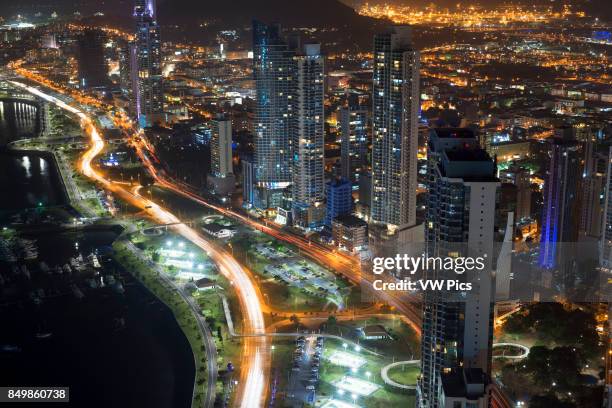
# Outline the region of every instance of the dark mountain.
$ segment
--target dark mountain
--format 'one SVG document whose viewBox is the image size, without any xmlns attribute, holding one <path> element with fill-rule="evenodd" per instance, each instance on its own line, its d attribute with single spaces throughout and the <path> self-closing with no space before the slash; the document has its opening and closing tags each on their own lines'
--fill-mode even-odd
<svg viewBox="0 0 612 408">
<path fill-rule="evenodd" d="M 158 0 L 159 17 L 162 22 L 173 23 L 188 21 L 192 22 L 195 16 L 201 19 L 216 22 L 221 22 L 231 25 L 250 25 L 253 18 L 265 21 L 278 21 L 285 25 L 295 27 L 331 27 L 356 25 L 357 27 L 371 24 L 371 19 L 360 16 L 350 7 L 336 0 L 228 0 L 224 1 L 214 0 Z"/>
<path fill-rule="evenodd" d="M 320 28 L 336 28 L 335 33 L 329 33 L 318 39 L 324 42 L 338 42 L 349 47 L 371 41 L 374 32 L 387 22 L 358 15 L 354 9 L 336 0 L 229 0 L 223 1 L 213 0 L 158 0 L 158 13 L 160 24 L 166 27 L 177 28 L 171 35 L 183 35 L 183 39 L 190 40 L 197 38 L 206 43 L 206 36 L 220 30 L 235 29 L 239 30 L 250 29 L 254 18 L 266 22 L 277 22 L 287 28 L 315 27 Z"/>
</svg>

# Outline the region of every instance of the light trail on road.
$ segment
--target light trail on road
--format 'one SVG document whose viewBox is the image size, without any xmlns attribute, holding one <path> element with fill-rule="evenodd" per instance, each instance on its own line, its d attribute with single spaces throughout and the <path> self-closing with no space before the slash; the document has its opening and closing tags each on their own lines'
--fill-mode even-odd
<svg viewBox="0 0 612 408">
<path fill-rule="evenodd" d="M 287 233 L 279 229 L 260 222 L 230 209 L 210 203 L 191 191 L 188 186 L 183 186 L 177 182 L 168 180 L 160 175 L 148 156 L 143 152 L 143 148 L 148 149 L 149 144 L 142 133 L 139 136 L 140 142 L 135 142 L 136 152 L 158 185 L 211 209 L 223 215 L 236 220 L 265 233 L 279 240 L 292 244 L 309 257 L 336 271 L 357 285 L 362 285 L 373 291 L 373 280 L 371 276 L 362 275 L 359 261 L 355 258 L 330 249 L 320 244 Z M 404 321 L 412 327 L 419 336 L 421 332 L 421 322 L 422 318 L 420 304 L 417 299 L 407 299 L 407 295 L 400 295 L 390 292 L 376 291 L 380 299 L 394 307 L 406 317 Z"/>
<path fill-rule="evenodd" d="M 220 271 L 232 284 L 236 289 L 243 311 L 246 315 L 244 332 L 259 335 L 265 333 L 265 324 L 259 296 L 248 274 L 229 253 L 212 245 L 191 228 L 184 224 L 173 214 L 135 192 L 128 191 L 120 184 L 107 179 L 93 168 L 91 163 L 104 149 L 105 143 L 90 117 L 82 111 L 64 102 L 33 87 L 11 80 L 12 84 L 29 92 L 79 117 L 82 126 L 90 138 L 91 146 L 82 156 L 80 166 L 82 173 L 130 204 L 143 209 L 156 221 L 163 224 L 175 224 L 170 228 L 206 252 L 217 265 Z M 267 394 L 266 379 L 269 368 L 270 351 L 266 337 L 245 338 L 241 363 L 241 378 L 238 388 L 237 400 L 240 407 L 249 408 L 263 406 Z"/>
</svg>

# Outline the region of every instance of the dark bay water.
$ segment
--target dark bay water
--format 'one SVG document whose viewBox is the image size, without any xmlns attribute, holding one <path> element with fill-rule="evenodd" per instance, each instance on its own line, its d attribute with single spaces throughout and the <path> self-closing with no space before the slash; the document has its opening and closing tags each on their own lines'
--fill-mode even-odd
<svg viewBox="0 0 612 408">
<path fill-rule="evenodd" d="M 34 235 L 23 233 L 22 237 L 36 241 L 39 253 L 38 260 L 17 262 L 28 266 L 33 276 L 29 280 L 11 277 L 10 291 L 0 292 L 0 385 L 25 386 L 70 386 L 71 403 L 62 405 L 73 407 L 120 407 L 181 408 L 190 406 L 195 372 L 193 357 L 189 344 L 169 309 L 155 298 L 150 292 L 110 258 L 103 258 L 103 270 L 117 276 L 126 290 L 123 294 L 109 287 L 91 289 L 78 275 L 43 274 L 38 269 L 38 261 L 45 261 L 49 266 L 62 265 L 80 252 L 84 256 L 97 249 L 109 249 L 118 232 L 110 229 L 103 231 L 83 231 L 45 232 Z M 66 204 L 67 199 L 54 162 L 50 157 L 36 153 L 14 153 L 0 151 L 0 213 L 43 205 L 50 206 Z M 79 300 L 66 288 L 75 283 L 86 295 Z M 0 274 L 10 277 L 10 264 L 0 261 Z M 44 293 L 40 305 L 32 301 L 32 293 Z M 40 333 L 51 333 L 50 337 L 40 338 Z"/>
<path fill-rule="evenodd" d="M 36 207 L 40 204 L 44 206 L 50 206 L 63 205 L 68 201 L 54 160 L 50 154 L 39 152 L 29 152 L 25 153 L 6 151 L 0 151 L 0 210 L 10 211 Z"/>
</svg>

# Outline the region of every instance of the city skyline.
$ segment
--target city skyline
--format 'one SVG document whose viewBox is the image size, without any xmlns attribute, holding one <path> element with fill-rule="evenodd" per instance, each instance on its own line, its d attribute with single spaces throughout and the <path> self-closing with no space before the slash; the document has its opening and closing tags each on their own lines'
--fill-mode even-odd
<svg viewBox="0 0 612 408">
<path fill-rule="evenodd" d="M 109 12 L 79 10 L 54 14 L 47 6 L 25 3 L 23 15 L 0 15 L 0 185 L 8 194 L 0 195 L 0 310 L 3 319 L 0 385 L 0 400 L 70 401 L 76 407 L 313 407 L 330 408 L 409 407 L 428 408 L 612 408 L 612 355 L 610 301 L 612 117 L 612 24 L 587 5 L 498 4 L 420 5 L 343 2 L 293 4 L 283 1 L 196 4 L 189 1 L 122 0 Z"/>
</svg>

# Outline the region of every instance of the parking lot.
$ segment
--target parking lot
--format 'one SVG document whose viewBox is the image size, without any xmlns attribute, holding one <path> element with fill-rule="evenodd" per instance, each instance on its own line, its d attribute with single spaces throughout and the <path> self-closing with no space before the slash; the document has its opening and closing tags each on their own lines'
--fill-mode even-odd
<svg viewBox="0 0 612 408">
<path fill-rule="evenodd" d="M 289 394 L 291 401 L 291 405 L 297 407 L 302 407 L 304 403 L 313 404 L 316 399 L 316 393 L 318 389 L 320 375 L 319 372 L 324 343 L 324 338 L 311 336 L 307 338 L 301 335 L 296 341 L 292 365 L 291 377 L 289 383 Z"/>
</svg>

